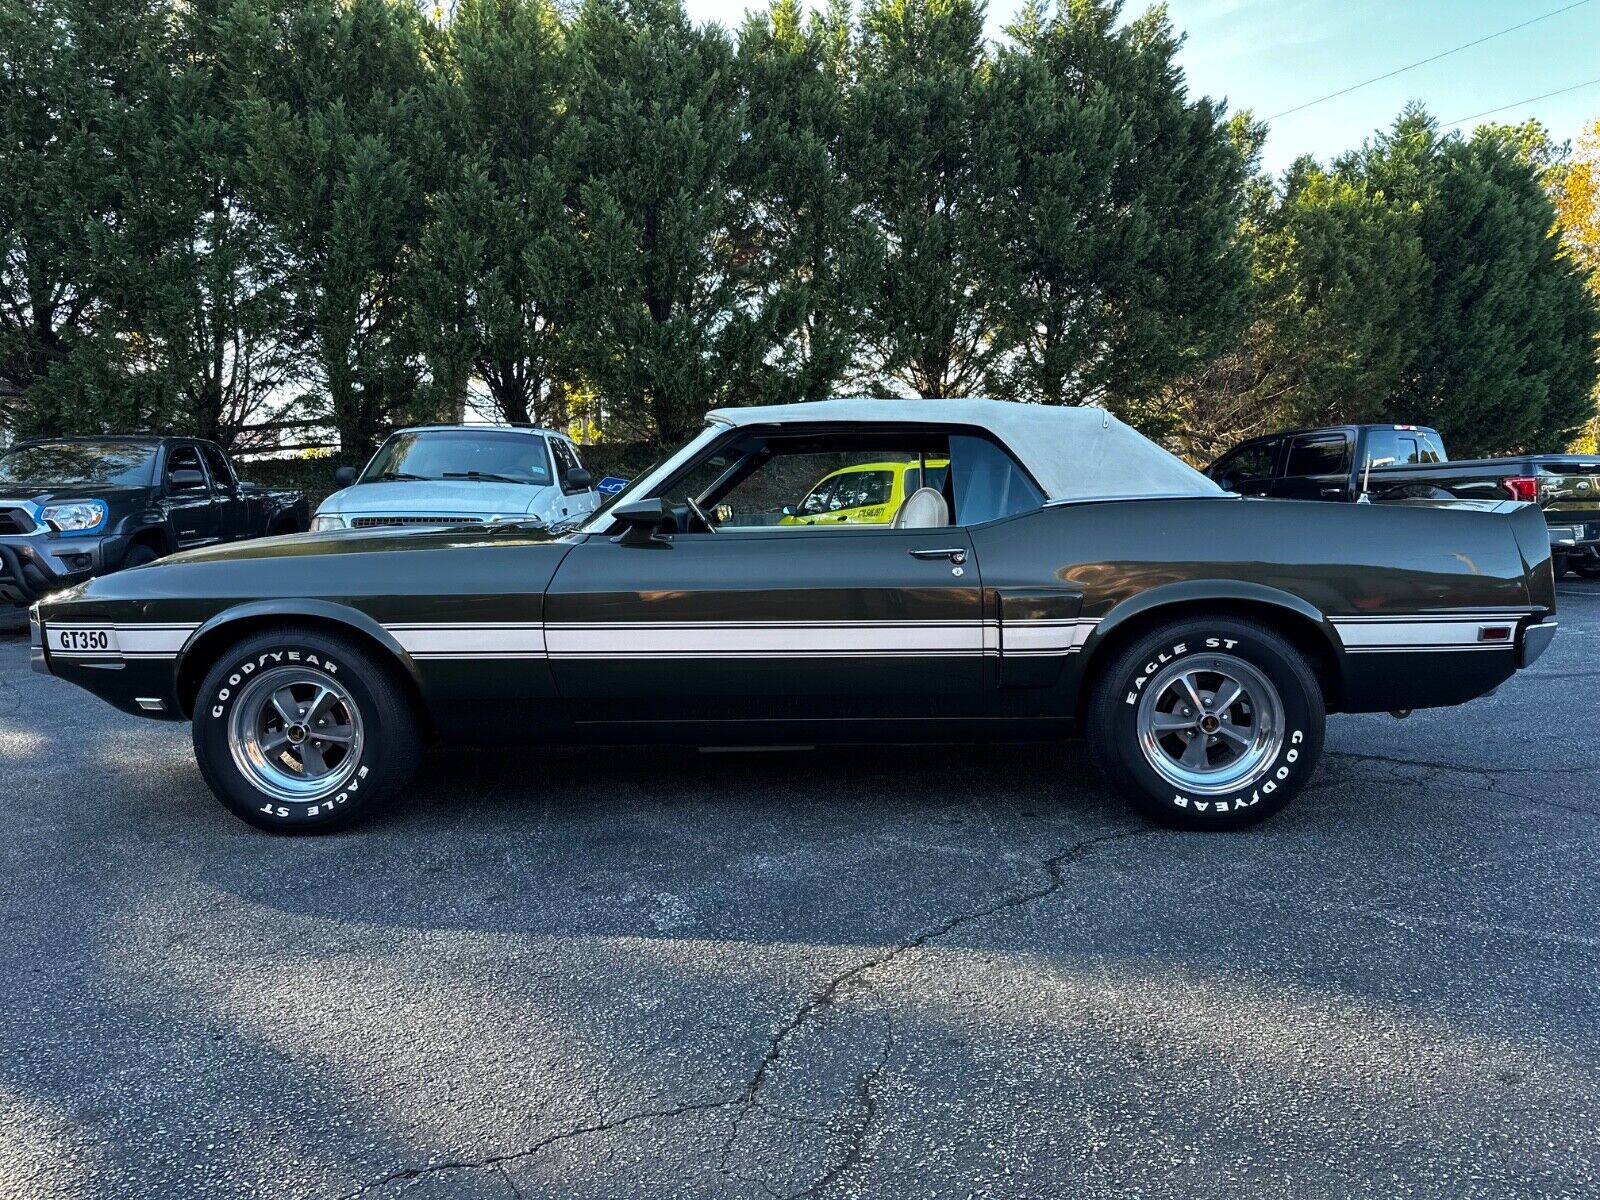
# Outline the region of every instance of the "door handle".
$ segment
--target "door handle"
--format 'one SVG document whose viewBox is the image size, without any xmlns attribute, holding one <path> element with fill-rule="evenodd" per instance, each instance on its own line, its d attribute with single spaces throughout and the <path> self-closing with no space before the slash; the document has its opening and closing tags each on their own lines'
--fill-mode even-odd
<svg viewBox="0 0 1600 1200">
<path fill-rule="evenodd" d="M 916 548 L 909 551 L 912 557 L 923 560 L 940 559 L 945 559 L 957 565 L 964 563 L 968 554 L 964 547 L 931 549 Z"/>
</svg>

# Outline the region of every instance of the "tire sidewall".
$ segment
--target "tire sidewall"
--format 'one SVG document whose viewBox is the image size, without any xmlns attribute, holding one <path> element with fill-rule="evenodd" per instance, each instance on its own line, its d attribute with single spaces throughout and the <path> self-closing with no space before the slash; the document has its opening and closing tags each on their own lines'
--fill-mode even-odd
<svg viewBox="0 0 1600 1200">
<path fill-rule="evenodd" d="M 385 773 L 382 769 L 390 731 L 383 727 L 380 704 L 364 677 L 372 668 L 362 657 L 335 643 L 312 636 L 287 634 L 253 638 L 226 653 L 207 675 L 195 700 L 193 733 L 196 755 L 204 777 L 218 798 L 231 812 L 255 826 L 277 832 L 316 832 L 343 826 L 358 818 L 381 787 Z M 309 802 L 287 802 L 257 789 L 235 764 L 229 740 L 229 725 L 240 696 L 252 678 L 264 670 L 292 665 L 337 682 L 350 696 L 359 711 L 364 729 L 360 758 L 351 776 L 338 791 Z"/>
<path fill-rule="evenodd" d="M 1320 757 L 1323 734 L 1323 713 L 1319 697 L 1308 690 L 1316 685 L 1292 648 L 1267 632 L 1225 621 L 1208 622 L 1200 620 L 1151 635 L 1117 664 L 1118 678 L 1108 679 L 1108 697 L 1115 709 L 1108 715 L 1114 755 L 1142 799 L 1144 809 L 1165 822 L 1197 828 L 1224 828 L 1253 823 L 1282 809 L 1307 782 Z M 1252 784 L 1214 796 L 1180 789 L 1150 766 L 1139 743 L 1138 714 L 1144 691 L 1158 672 L 1177 660 L 1221 654 L 1242 659 L 1261 672 L 1278 692 L 1285 723 L 1283 743 L 1265 771 Z"/>
</svg>

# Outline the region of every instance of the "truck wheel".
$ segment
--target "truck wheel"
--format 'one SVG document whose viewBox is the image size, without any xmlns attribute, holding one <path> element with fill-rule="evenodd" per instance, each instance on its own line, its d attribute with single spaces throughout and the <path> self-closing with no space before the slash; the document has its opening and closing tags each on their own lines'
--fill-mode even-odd
<svg viewBox="0 0 1600 1200">
<path fill-rule="evenodd" d="M 205 678 L 195 702 L 193 741 L 202 776 L 221 803 L 240 819 L 276 834 L 330 833 L 369 817 L 413 775 L 419 758 L 419 725 L 395 668 L 347 638 L 303 628 L 284 628 L 251 636 L 225 652 Z"/>
<path fill-rule="evenodd" d="M 1565 552 L 1552 553 L 1552 567 L 1554 578 L 1558 581 L 1564 577 L 1570 565 L 1569 557 Z"/>
<path fill-rule="evenodd" d="M 1600 578 L 1600 562 L 1592 558 L 1586 558 L 1571 568 L 1581 577 L 1589 579 Z"/>
<path fill-rule="evenodd" d="M 147 564 L 156 561 L 158 555 L 150 546 L 142 544 L 135 544 L 125 553 L 118 569 L 127 569 Z"/>
<path fill-rule="evenodd" d="M 1194 618 L 1173 622 L 1139 638 L 1099 672 L 1092 689 L 1085 723 L 1091 756 L 1132 806 L 1160 823 L 1192 830 L 1232 830 L 1252 825 L 1283 809 L 1308 781 L 1322 752 L 1325 714 L 1321 689 L 1303 657 L 1278 634 L 1253 622 L 1232 618 Z"/>
</svg>

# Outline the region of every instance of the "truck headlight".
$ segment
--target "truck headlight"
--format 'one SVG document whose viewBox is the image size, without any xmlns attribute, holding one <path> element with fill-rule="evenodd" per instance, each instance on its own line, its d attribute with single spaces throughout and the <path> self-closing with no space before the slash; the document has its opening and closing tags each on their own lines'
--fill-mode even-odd
<svg viewBox="0 0 1600 1200">
<path fill-rule="evenodd" d="M 88 500 L 51 505 L 43 508 L 40 513 L 40 519 L 60 533 L 86 533 L 95 531 L 105 525 L 108 517 L 108 506 L 102 500 Z"/>
<path fill-rule="evenodd" d="M 343 529 L 347 527 L 343 516 L 318 514 L 313 518 L 312 527 L 313 532 L 319 532 Z"/>
</svg>

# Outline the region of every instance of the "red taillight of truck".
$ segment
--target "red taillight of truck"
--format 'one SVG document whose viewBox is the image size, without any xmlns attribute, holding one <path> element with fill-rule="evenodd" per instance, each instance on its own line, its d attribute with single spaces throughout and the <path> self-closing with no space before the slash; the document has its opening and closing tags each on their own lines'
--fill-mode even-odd
<svg viewBox="0 0 1600 1200">
<path fill-rule="evenodd" d="M 1510 477 L 1501 480 L 1501 484 L 1512 500 L 1526 502 L 1536 502 L 1538 495 L 1538 480 L 1534 477 Z"/>
</svg>

